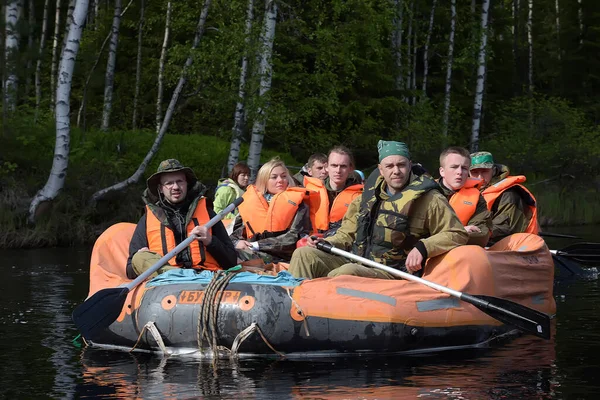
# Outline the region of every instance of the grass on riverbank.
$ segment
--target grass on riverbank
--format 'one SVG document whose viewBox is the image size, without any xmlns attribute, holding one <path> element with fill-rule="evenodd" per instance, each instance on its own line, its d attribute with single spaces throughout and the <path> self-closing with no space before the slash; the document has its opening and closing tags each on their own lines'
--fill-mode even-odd
<svg viewBox="0 0 600 400">
<path fill-rule="evenodd" d="M 54 201 L 40 206 L 41 215 L 34 226 L 28 226 L 26 217 L 31 198 L 47 181 L 52 162 L 55 140 L 54 125 L 35 126 L 27 120 L 13 120 L 10 131 L 3 138 L 3 152 L 0 159 L 0 248 L 13 248 L 76 245 L 93 243 L 100 233 L 112 224 L 125 221 L 136 222 L 143 213 L 141 194 L 145 186 L 145 179 L 155 171 L 160 161 L 167 158 L 176 158 L 193 169 L 200 180 L 209 187 L 215 186 L 226 163 L 229 151 L 229 142 L 213 136 L 191 135 L 166 135 L 158 152 L 146 170 L 143 180 L 118 193 L 112 194 L 92 207 L 88 202 L 94 192 L 129 178 L 137 168 L 155 139 L 154 131 L 115 131 L 107 133 L 96 131 L 83 132 L 73 128 L 71 135 L 69 165 L 64 189 Z M 262 162 L 279 155 L 287 164 L 300 165 L 292 156 L 264 148 Z M 247 159 L 248 146 L 243 143 L 239 160 Z"/>
</svg>

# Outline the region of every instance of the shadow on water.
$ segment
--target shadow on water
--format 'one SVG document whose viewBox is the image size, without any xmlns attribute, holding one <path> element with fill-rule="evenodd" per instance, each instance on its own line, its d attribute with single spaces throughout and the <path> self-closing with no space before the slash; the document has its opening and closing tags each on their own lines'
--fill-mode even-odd
<svg viewBox="0 0 600 400">
<path fill-rule="evenodd" d="M 244 398 L 308 398 L 331 399 L 360 398 L 387 399 L 402 397 L 503 399 L 508 398 L 555 398 L 556 374 L 554 342 L 530 337 L 520 337 L 501 348 L 464 351 L 415 357 L 342 358 L 294 361 L 243 360 L 237 361 L 221 361 L 216 369 L 210 362 L 194 359 L 170 358 L 87 349 L 82 352 L 83 379 L 76 389 L 80 398 L 116 397 L 123 398 L 139 397 L 148 398 L 212 398 L 231 397 L 242 394 Z"/>
</svg>

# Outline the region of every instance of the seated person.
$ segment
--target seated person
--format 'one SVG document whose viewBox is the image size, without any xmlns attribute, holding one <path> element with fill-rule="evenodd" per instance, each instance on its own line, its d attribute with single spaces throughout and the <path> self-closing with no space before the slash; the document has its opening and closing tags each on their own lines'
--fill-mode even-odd
<svg viewBox="0 0 600 400">
<path fill-rule="evenodd" d="M 482 194 L 492 215 L 492 232 L 490 240 L 496 242 L 509 235 L 522 232 L 538 234 L 539 230 L 537 215 L 536 199 L 530 191 L 521 184 L 526 181 L 526 177 L 521 175 L 517 176 L 510 176 L 510 172 L 507 166 L 499 164 L 495 164 L 491 152 L 478 152 L 471 155 L 470 175 L 483 181 L 481 189 Z"/>
<path fill-rule="evenodd" d="M 490 236 L 492 225 L 491 214 L 487 208 L 487 204 L 479 190 L 482 181 L 474 178 L 469 178 L 469 170 L 471 163 L 471 158 L 467 149 L 460 147 L 449 147 L 440 154 L 440 165 L 439 172 L 441 177 L 438 181 L 443 193 L 449 201 L 451 206 L 469 234 L 469 245 L 478 245 L 482 247 L 486 246 Z"/>
<path fill-rule="evenodd" d="M 310 206 L 311 222 L 313 229 L 313 233 L 322 233 L 326 237 L 333 235 L 341 223 L 342 219 L 346 213 L 351 202 L 362 193 L 363 187 L 360 176 L 354 173 L 354 160 L 351 151 L 344 146 L 337 146 L 330 150 L 326 166 L 328 175 L 324 181 L 310 177 L 304 177 L 304 186 L 311 191 L 317 192 L 320 196 L 311 198 Z"/>
<path fill-rule="evenodd" d="M 236 199 L 244 194 L 249 181 L 250 174 L 250 170 L 246 163 L 238 162 L 233 168 L 228 179 L 220 180 L 215 192 L 215 195 L 213 205 L 214 211 L 217 213 L 224 209 Z M 223 223 L 230 235 L 232 233 L 236 217 L 239 215 L 239 211 L 236 209 L 223 217 Z"/>
<path fill-rule="evenodd" d="M 245 260 L 256 258 L 261 258 L 267 262 L 276 261 L 288 261 L 296 246 L 296 242 L 302 237 L 308 235 L 311 229 L 309 211 L 308 207 L 304 202 L 308 197 L 306 189 L 294 187 L 294 183 L 283 161 L 276 158 L 264 164 L 258 172 L 255 185 L 249 185 L 243 197 L 245 201 L 238 207 L 240 214 L 242 225 L 234 231 L 231 236 L 234 241 L 240 259 Z"/>
<path fill-rule="evenodd" d="M 293 176 L 296 186 L 304 186 L 304 176 L 312 177 L 324 181 L 328 175 L 326 167 L 327 167 L 327 156 L 321 153 L 315 153 L 309 157 L 307 162 L 298 173 Z"/>
<path fill-rule="evenodd" d="M 156 173 L 149 177 L 142 198 L 146 205 L 146 211 L 138 223 L 130 243 L 126 272 L 129 279 L 133 279 L 154 265 L 161 258 L 192 234 L 198 235 L 198 239 L 172 259 L 155 273 L 152 277 L 172 268 L 188 268 L 212 270 L 227 269 L 236 265 L 237 261 L 233 245 L 221 221 L 209 229 L 202 226 L 217 214 L 206 206 L 206 199 L 203 195 L 205 188 L 197 179 L 193 171 L 174 159 L 161 161 Z"/>
<path fill-rule="evenodd" d="M 416 175 L 412 169 L 409 150 L 403 142 L 378 141 L 379 167 L 367 179 L 364 192 L 352 202 L 336 234 L 326 240 L 334 246 L 396 269 L 413 273 L 420 271 L 428 258 L 440 255 L 456 247 L 467 243 L 468 235 L 463 226 L 440 191 L 439 184 L 424 175 Z M 307 246 L 295 250 L 290 263 L 289 272 L 296 277 L 316 278 L 326 276 L 352 275 L 375 278 L 396 279 L 393 275 L 381 270 L 347 262 L 345 258 L 315 249 L 315 241 L 309 238 Z"/>
</svg>

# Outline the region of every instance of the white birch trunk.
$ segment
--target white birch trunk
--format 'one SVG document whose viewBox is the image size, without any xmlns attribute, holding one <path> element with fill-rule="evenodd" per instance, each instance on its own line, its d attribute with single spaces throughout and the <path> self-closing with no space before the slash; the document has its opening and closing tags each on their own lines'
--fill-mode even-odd
<svg viewBox="0 0 600 400">
<path fill-rule="evenodd" d="M 94 71 L 100 62 L 101 56 L 112 35 L 112 30 L 106 37 L 102 44 L 100 49 L 98 52 L 96 60 L 89 72 L 83 89 L 83 94 L 81 103 L 78 111 L 77 122 L 77 126 L 80 127 L 81 125 L 82 115 L 83 117 L 83 126 L 85 130 L 85 109 L 87 102 L 87 90 Z M 120 14 L 121 17 L 123 17 L 129 8 L 133 1 L 134 0 L 130 0 L 130 1 Z"/>
<path fill-rule="evenodd" d="M 15 110 L 17 101 L 18 81 L 18 76 L 17 72 L 18 68 L 19 44 L 20 36 L 18 29 L 18 25 L 21 17 L 22 9 L 22 4 L 21 0 L 9 0 L 5 7 L 5 47 L 6 79 L 4 83 L 4 102 L 7 111 L 11 112 Z"/>
<path fill-rule="evenodd" d="M 65 51 L 60 60 L 58 85 L 56 95 L 56 140 L 52 167 L 48 180 L 43 188 L 36 193 L 30 205 L 28 218 L 31 223 L 35 222 L 37 209 L 41 203 L 53 200 L 63 188 L 67 172 L 68 164 L 70 140 L 70 97 L 72 77 L 81 37 L 83 27 L 87 13 L 88 0 L 77 0 L 73 16 L 73 22 L 69 34 Z"/>
<path fill-rule="evenodd" d="M 448 47 L 448 55 L 446 69 L 445 97 L 444 100 L 443 123 L 443 136 L 447 139 L 449 126 L 449 117 L 451 98 L 452 76 L 453 64 L 454 42 L 456 27 L 457 12 L 456 11 L 456 0 L 451 0 L 451 23 Z"/>
<path fill-rule="evenodd" d="M 54 111 L 55 97 L 55 87 L 57 78 L 56 73 L 57 62 L 58 54 L 58 46 L 60 31 L 61 2 L 63 0 L 56 0 L 56 9 L 55 13 L 54 34 L 53 39 L 52 58 L 51 63 L 50 86 L 51 99 L 50 104 L 50 109 Z"/>
<path fill-rule="evenodd" d="M 519 91 L 519 65 L 519 22 L 520 0 L 513 0 L 512 5 L 513 6 L 512 11 L 513 23 L 512 27 L 513 41 L 513 50 L 512 48 L 513 56 L 514 80 L 515 94 Z"/>
<path fill-rule="evenodd" d="M 177 104 L 180 95 L 187 81 L 187 72 L 193 61 L 193 55 L 194 51 L 198 46 L 202 38 L 205 28 L 206 21 L 211 0 L 205 0 L 198 23 L 190 54 L 183 67 L 181 73 L 178 83 L 174 91 L 159 132 L 151 148 L 133 175 L 123 181 L 111 186 L 98 191 L 91 196 L 90 203 L 93 204 L 104 197 L 111 192 L 123 190 L 130 185 L 139 181 L 148 165 L 158 151 L 171 120 Z"/>
<path fill-rule="evenodd" d="M 528 84 L 529 94 L 533 95 L 534 88 L 533 77 L 533 56 L 534 58 L 533 49 L 533 36 L 532 32 L 533 24 L 533 0 L 528 0 L 528 17 L 527 26 L 528 48 Z"/>
<path fill-rule="evenodd" d="M 488 15 L 490 0 L 483 0 L 481 16 L 481 38 L 479 50 L 476 88 L 475 95 L 473 116 L 471 140 L 471 152 L 475 152 L 478 151 L 479 145 L 479 140 L 481 124 L 481 119 L 486 72 L 487 43 L 488 19 Z"/>
<path fill-rule="evenodd" d="M 35 13 L 34 0 L 29 0 L 28 3 L 28 50 L 26 70 L 26 77 L 25 96 L 28 97 L 30 92 L 32 76 L 32 66 L 34 50 L 34 37 L 35 17 Z"/>
<path fill-rule="evenodd" d="M 44 49 L 48 25 L 49 4 L 49 0 L 45 0 L 44 6 L 42 26 L 37 59 L 36 65 L 35 76 L 35 85 L 36 101 L 34 122 L 37 121 L 37 116 L 38 114 L 42 96 L 41 91 L 41 68 Z"/>
<path fill-rule="evenodd" d="M 238 92 L 238 99 L 234 115 L 234 124 L 232 130 L 232 137 L 230 146 L 230 150 L 227 163 L 228 173 L 230 173 L 237 162 L 238 162 L 241 144 L 241 139 L 243 135 L 245 107 L 246 87 L 246 83 L 248 67 L 248 51 L 253 23 L 253 16 L 254 0 L 248 0 L 246 24 L 245 27 L 245 47 L 243 51 L 242 61 L 240 71 L 240 78 Z"/>
<path fill-rule="evenodd" d="M 559 0 L 555 0 L 556 22 L 557 47 L 558 60 L 561 61 L 562 59 L 562 51 L 560 41 L 560 11 Z"/>
<path fill-rule="evenodd" d="M 114 84 L 114 76 L 116 64 L 117 50 L 118 45 L 121 14 L 122 0 L 115 0 L 114 13 L 113 21 L 111 31 L 111 38 L 109 46 L 109 51 L 105 76 L 105 82 L 104 99 L 102 120 L 101 127 L 101 131 L 107 131 L 110 123 L 110 116 L 112 109 L 112 100 Z"/>
<path fill-rule="evenodd" d="M 144 15 L 145 5 L 145 0 L 140 0 L 140 17 L 138 29 L 138 46 L 137 50 L 136 71 L 136 81 L 135 85 L 133 106 L 132 127 L 133 130 L 137 129 L 137 115 L 138 101 L 140 88 L 142 51 Z"/>
<path fill-rule="evenodd" d="M 396 80 L 396 89 L 401 90 L 404 88 L 404 80 L 402 66 L 402 53 L 403 31 L 403 20 L 404 0 L 394 0 L 396 14 L 396 18 L 394 20 L 394 26 L 393 43 L 395 54 L 396 65 L 398 73 Z"/>
<path fill-rule="evenodd" d="M 67 13 L 65 29 L 65 33 L 63 37 L 63 41 L 61 51 L 61 58 L 62 56 L 62 52 L 64 52 L 64 48 L 65 48 L 71 23 L 72 23 L 74 7 L 75 7 L 75 0 L 69 0 L 68 6 L 67 9 Z M 86 18 L 87 20 L 87 15 Z"/>
<path fill-rule="evenodd" d="M 412 39 L 413 17 L 415 1 L 417 0 L 412 0 L 411 2 L 409 16 L 407 35 L 407 71 L 408 71 L 406 84 L 405 87 L 408 90 L 410 90 L 410 86 L 412 82 L 412 78 L 411 74 L 412 70 L 411 63 L 412 54 L 411 49 Z M 408 103 L 409 98 L 405 99 Z"/>
<path fill-rule="evenodd" d="M 581 46 L 583 43 L 584 26 L 583 19 L 583 7 L 582 0 L 578 0 L 578 13 L 579 33 L 580 38 L 579 42 Z"/>
<path fill-rule="evenodd" d="M 411 104 L 415 106 L 416 100 L 416 92 L 415 94 L 416 86 L 416 77 L 417 55 L 418 49 L 417 45 L 418 31 L 416 22 L 415 18 L 415 22 L 413 38 L 413 43 L 412 66 L 412 73 L 411 88 L 410 86 L 411 92 Z"/>
<path fill-rule="evenodd" d="M 476 10 L 476 0 L 471 0 L 471 4 L 470 11 L 471 9 L 471 14 L 474 15 Z"/>
<path fill-rule="evenodd" d="M 164 38 L 159 62 L 157 95 L 156 112 L 156 132 L 159 134 L 162 121 L 162 103 L 163 93 L 164 71 L 167 52 L 170 33 L 170 23 L 171 17 L 172 3 L 170 0 L 167 4 L 167 11 L 165 21 L 165 27 Z"/>
<path fill-rule="evenodd" d="M 260 103 L 252 130 L 252 134 L 247 163 L 251 171 L 251 180 L 254 181 L 257 173 L 261 155 L 266 121 L 266 113 L 268 109 L 268 102 L 265 101 L 267 94 L 271 87 L 272 71 L 272 51 L 275 34 L 276 23 L 278 8 L 275 0 L 265 0 L 265 13 L 263 30 L 261 37 L 260 63 L 259 68 L 260 82 L 259 91 Z"/>
<path fill-rule="evenodd" d="M 424 46 L 423 62 L 424 64 L 423 68 L 422 95 L 427 98 L 427 83 L 429 66 L 428 51 L 433 29 L 434 19 L 437 0 L 433 0 L 430 15 L 428 32 Z"/>
</svg>

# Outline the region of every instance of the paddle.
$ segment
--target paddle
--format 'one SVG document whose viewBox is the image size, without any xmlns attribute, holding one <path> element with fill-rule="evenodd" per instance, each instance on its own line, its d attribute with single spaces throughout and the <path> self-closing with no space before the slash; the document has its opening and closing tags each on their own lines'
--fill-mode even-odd
<svg viewBox="0 0 600 400">
<path fill-rule="evenodd" d="M 530 333 L 545 339 L 550 339 L 550 319 L 548 315 L 538 311 L 510 301 L 490 296 L 480 295 L 472 295 L 460 292 L 424 279 L 356 255 L 334 247 L 329 243 L 325 241 L 318 241 L 316 247 L 325 252 L 341 256 L 371 267 L 383 270 L 395 276 L 423 284 L 437 290 L 450 295 L 473 305 L 485 313 L 498 320 L 506 324 L 514 326 L 523 332 Z"/>
<path fill-rule="evenodd" d="M 192 235 L 183 241 L 135 279 L 126 285 L 113 288 L 102 289 L 87 299 L 73 311 L 72 318 L 78 329 L 85 338 L 91 339 L 96 335 L 113 323 L 120 314 L 124 305 L 128 293 L 164 265 L 171 259 L 197 239 L 197 235 Z M 232 211 L 244 201 L 241 196 L 205 224 L 208 229 L 220 221 L 224 216 Z"/>
<path fill-rule="evenodd" d="M 542 237 L 550 237 L 559 238 L 576 239 L 580 239 L 582 238 L 577 236 L 571 235 L 563 234 L 547 232 L 538 232 L 538 235 Z"/>
<path fill-rule="evenodd" d="M 549 250 L 554 255 L 572 259 L 583 264 L 590 265 L 600 265 L 600 243 L 583 242 L 581 243 L 576 243 L 568 246 L 560 250 Z"/>
</svg>

